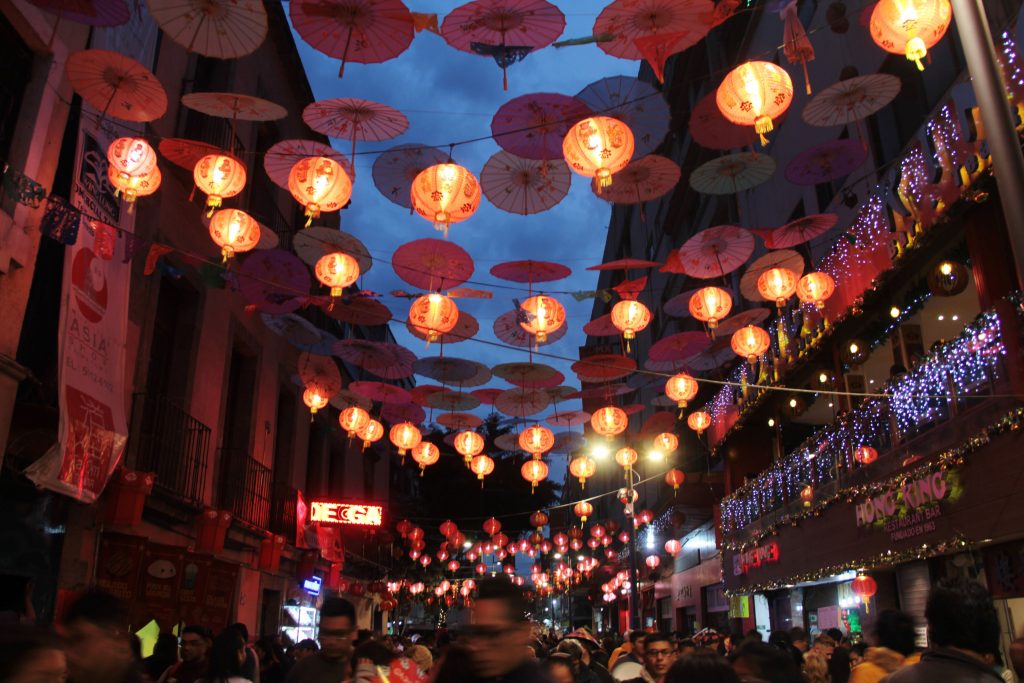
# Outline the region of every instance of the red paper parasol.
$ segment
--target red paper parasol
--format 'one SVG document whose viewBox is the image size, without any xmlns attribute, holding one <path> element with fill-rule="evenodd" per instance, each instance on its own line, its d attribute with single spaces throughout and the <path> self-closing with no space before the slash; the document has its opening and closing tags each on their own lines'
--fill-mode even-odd
<svg viewBox="0 0 1024 683">
<path fill-rule="evenodd" d="M 330 398 L 330 405 L 340 411 L 351 406 L 358 406 L 368 411 L 372 409 L 372 401 L 365 397 L 358 395 L 347 389 L 343 389 Z"/>
<path fill-rule="evenodd" d="M 773 268 L 785 268 L 795 273 L 798 278 L 803 275 L 805 265 L 803 256 L 792 250 L 784 249 L 767 252 L 752 262 L 747 268 L 740 280 L 740 292 L 749 301 L 761 302 L 765 300 L 759 291 L 757 281 L 763 273 Z"/>
<path fill-rule="evenodd" d="M 724 341 L 729 341 L 729 339 L 734 332 L 748 325 L 757 325 L 761 323 L 769 317 L 771 312 L 768 308 L 762 308 L 758 307 L 745 310 L 721 321 L 717 329 L 717 336 Z"/>
<path fill-rule="evenodd" d="M 776 165 L 773 159 L 767 155 L 744 152 L 725 156 L 706 162 L 693 171 L 689 180 L 691 187 L 701 193 L 718 195 L 735 193 L 755 187 L 771 178 L 775 171 Z"/>
<path fill-rule="evenodd" d="M 755 135 L 752 127 L 737 125 L 725 119 L 717 105 L 716 92 L 712 91 L 701 99 L 694 108 L 689 119 L 689 130 L 694 140 L 704 148 L 719 150 L 728 150 L 753 146 Z"/>
<path fill-rule="evenodd" d="M 584 411 L 562 411 L 546 418 L 546 421 L 553 426 L 560 427 L 570 427 L 588 423 L 591 417 L 591 413 Z"/>
<path fill-rule="evenodd" d="M 356 339 L 347 339 L 339 341 L 335 346 L 334 354 L 346 362 L 368 371 L 384 379 L 401 379 L 413 375 L 412 365 L 416 358 L 414 354 L 407 349 L 399 345 L 391 343 Z"/>
<path fill-rule="evenodd" d="M 658 51 L 664 58 L 699 42 L 707 33 L 713 25 L 714 4 L 708 0 L 616 0 L 603 9 L 595 22 L 593 30 L 593 35 L 613 34 L 614 40 L 598 42 L 598 46 L 606 53 L 615 57 L 637 60 L 648 58 L 637 44 L 637 39 L 664 38 L 664 43 Z M 657 72 L 660 65 L 651 64 Z"/>
<path fill-rule="evenodd" d="M 238 283 L 242 296 L 248 303 L 257 306 L 261 312 L 272 314 L 289 313 L 297 309 L 308 294 L 311 286 L 310 270 L 299 258 L 292 253 L 277 249 L 254 252 L 247 256 L 238 271 Z"/>
<path fill-rule="evenodd" d="M 681 176 L 680 168 L 675 162 L 665 157 L 653 154 L 634 161 L 613 176 L 613 183 L 611 187 L 605 188 L 597 196 L 610 203 L 625 204 L 635 204 L 649 201 L 667 194 L 677 185 Z"/>
<path fill-rule="evenodd" d="M 900 91 L 901 83 L 898 77 L 887 74 L 870 74 L 840 81 L 817 93 L 808 103 L 803 110 L 802 115 L 803 120 L 810 125 L 823 127 L 843 125 L 857 121 L 872 115 L 891 102 Z"/>
<path fill-rule="evenodd" d="M 861 142 L 851 139 L 839 139 L 813 146 L 798 155 L 787 164 L 784 175 L 790 183 L 805 186 L 816 185 L 845 177 L 863 164 L 868 156 L 867 150 Z"/>
<path fill-rule="evenodd" d="M 428 357 L 418 359 L 413 365 L 414 372 L 419 375 L 433 379 L 440 382 L 448 384 L 472 378 L 478 373 L 480 364 L 474 361 L 453 357 Z"/>
<path fill-rule="evenodd" d="M 204 156 L 211 154 L 224 153 L 219 147 L 205 142 L 177 138 L 162 139 L 158 146 L 159 152 L 169 161 L 177 166 L 192 172 L 197 162 Z"/>
<path fill-rule="evenodd" d="M 29 0 L 32 4 L 45 10 L 58 15 L 58 20 L 66 19 L 74 22 L 91 26 L 104 27 L 110 27 L 119 26 L 128 22 L 131 17 L 131 11 L 124 0 Z"/>
<path fill-rule="evenodd" d="M 466 311 L 460 311 L 458 319 L 454 328 L 448 332 L 441 335 L 435 341 L 441 344 L 451 344 L 463 342 L 474 337 L 479 332 L 479 323 L 475 317 Z M 412 335 L 427 341 L 427 335 L 415 328 L 406 320 L 406 328 Z"/>
<path fill-rule="evenodd" d="M 413 398 L 413 402 L 422 406 L 429 406 L 428 400 L 430 396 L 437 392 L 444 391 L 446 387 L 434 385 L 420 385 L 410 390 L 410 394 Z"/>
<path fill-rule="evenodd" d="M 262 0 L 208 0 L 185 2 L 181 0 L 148 0 L 149 12 L 166 36 L 190 52 L 217 59 L 234 59 L 253 53 L 263 42 L 267 33 L 267 16 Z"/>
<path fill-rule="evenodd" d="M 596 114 L 612 117 L 625 123 L 634 134 L 634 155 L 638 158 L 653 152 L 660 144 L 668 132 L 671 117 L 669 107 L 661 93 L 649 84 L 636 78 L 625 76 L 612 76 L 592 83 L 577 94 L 576 98 L 584 103 Z"/>
<path fill-rule="evenodd" d="M 560 386 L 550 387 L 544 388 L 551 398 L 557 409 L 557 404 L 570 399 L 575 396 L 579 389 L 566 385 L 562 385 Z"/>
<path fill-rule="evenodd" d="M 450 429 L 455 430 L 475 429 L 479 427 L 483 424 L 483 420 L 479 417 L 470 413 L 458 412 L 451 412 L 438 415 L 436 419 L 437 423 Z"/>
<path fill-rule="evenodd" d="M 264 169 L 271 181 L 283 189 L 288 190 L 288 181 L 289 175 L 295 163 L 304 158 L 311 157 L 326 157 L 332 159 L 343 167 L 349 175 L 353 175 L 352 166 L 348 158 L 329 145 L 315 141 L 299 139 L 288 139 L 276 143 L 267 150 L 263 161 Z"/>
<path fill-rule="evenodd" d="M 581 120 L 591 116 L 591 111 L 585 104 L 570 96 L 554 93 L 533 93 L 514 98 L 500 107 L 492 119 L 491 128 L 493 139 L 505 150 L 522 158 L 538 160 L 563 160 L 563 139 L 572 126 Z"/>
<path fill-rule="evenodd" d="M 736 359 L 736 355 L 731 346 L 729 337 L 727 336 L 720 339 L 716 342 L 705 352 L 691 359 L 688 363 L 689 367 L 695 372 L 707 372 L 715 369 L 726 363 Z M 676 405 L 669 398 L 666 406 Z"/>
<path fill-rule="evenodd" d="M 836 225 L 839 217 L 835 214 L 815 214 L 796 219 L 778 228 L 767 230 L 753 231 L 764 240 L 765 246 L 769 249 L 776 249 L 794 247 L 827 233 Z"/>
<path fill-rule="evenodd" d="M 523 362 L 513 362 L 493 366 L 492 371 L 493 375 L 519 387 L 530 388 L 544 388 L 555 387 L 561 384 L 565 379 L 564 375 L 552 367 L 541 363 Z"/>
<path fill-rule="evenodd" d="M 373 164 L 372 175 L 375 185 L 384 197 L 392 202 L 406 208 L 412 209 L 411 190 L 413 182 L 417 175 L 428 167 L 446 162 L 449 156 L 437 148 L 414 144 L 401 144 L 379 154 Z"/>
<path fill-rule="evenodd" d="M 731 225 L 724 225 L 706 229 L 692 237 L 680 247 L 677 256 L 688 275 L 700 279 L 706 279 L 720 277 L 740 267 L 751 255 L 755 246 L 753 235 L 746 229 Z"/>
<path fill-rule="evenodd" d="M 260 227 L 260 238 L 254 249 L 260 250 L 277 249 L 280 243 L 279 237 L 276 233 L 263 223 L 259 223 Z M 205 214 L 202 214 L 202 218 L 205 220 Z"/>
<path fill-rule="evenodd" d="M 651 436 L 666 432 L 673 432 L 678 418 L 676 413 L 671 411 L 660 411 L 651 415 L 644 423 L 641 429 L 640 433 L 645 436 Z"/>
<path fill-rule="evenodd" d="M 478 399 L 470 394 L 445 389 L 441 391 L 433 393 L 427 397 L 427 404 L 432 407 L 447 411 L 462 411 L 471 410 L 479 407 L 480 403 Z"/>
<path fill-rule="evenodd" d="M 155 75 L 138 62 L 117 52 L 96 49 L 78 50 L 69 56 L 65 66 L 66 75 L 72 86 L 85 102 L 105 116 L 133 122 L 148 122 L 161 118 L 167 110 L 167 98 L 165 90 Z"/>
<path fill-rule="evenodd" d="M 619 336 L 622 332 L 611 322 L 611 314 L 609 313 L 594 319 L 584 325 L 583 330 L 588 336 L 603 337 L 610 337 Z"/>
<path fill-rule="evenodd" d="M 496 319 L 492 328 L 496 337 L 505 344 L 525 348 L 535 344 L 535 338 L 523 329 L 517 320 L 517 311 L 513 310 L 503 314 Z M 563 325 L 555 331 L 548 333 L 547 341 L 537 346 L 553 343 L 564 337 L 568 330 L 568 325 Z"/>
<path fill-rule="evenodd" d="M 310 266 L 314 266 L 321 257 L 334 252 L 342 252 L 355 258 L 359 265 L 360 274 L 364 274 L 372 268 L 373 261 L 366 247 L 359 239 L 354 236 L 334 228 L 322 227 L 311 227 L 297 232 L 293 239 L 293 247 L 297 255 Z"/>
<path fill-rule="evenodd" d="M 392 257 L 392 265 L 396 275 L 412 286 L 428 291 L 432 291 L 457 287 L 465 283 L 472 275 L 474 271 L 473 261 L 468 252 L 450 241 L 431 238 L 424 238 L 405 243 L 396 250 Z"/>
<path fill-rule="evenodd" d="M 407 130 L 409 123 L 405 115 L 390 106 L 366 100 L 354 98 L 336 98 L 314 102 L 306 106 L 302 115 L 304 121 L 312 130 L 334 138 L 351 140 L 353 160 L 357 141 L 381 141 L 393 139 Z"/>
<path fill-rule="evenodd" d="M 521 215 L 536 214 L 553 208 L 567 195 L 571 184 L 571 172 L 563 161 L 540 161 L 522 158 L 505 151 L 498 151 L 486 163 L 480 175 L 481 188 L 490 202 L 503 211 Z"/>
<path fill-rule="evenodd" d="M 640 269 L 645 269 L 662 266 L 662 264 L 658 262 L 646 260 L 630 258 L 624 258 L 588 267 L 587 270 L 598 271 Z"/>
<path fill-rule="evenodd" d="M 580 390 L 577 397 L 583 399 L 596 399 L 608 401 L 615 397 L 625 395 L 635 391 L 635 388 L 623 383 L 613 383 L 590 387 Z"/>
<path fill-rule="evenodd" d="M 505 414 L 516 417 L 528 417 L 542 411 L 552 403 L 548 394 L 541 390 L 518 387 L 505 391 L 496 398 L 494 405 L 496 409 Z"/>
<path fill-rule="evenodd" d="M 583 434 L 576 432 L 560 432 L 555 434 L 555 440 L 550 452 L 566 454 L 572 453 L 585 447 L 587 442 Z"/>
<path fill-rule="evenodd" d="M 320 341 L 322 332 L 306 319 L 294 314 L 274 315 L 263 313 L 261 319 L 266 327 L 280 336 L 284 337 L 291 345 L 312 345 Z"/>
<path fill-rule="evenodd" d="M 627 377 L 635 371 L 637 366 L 636 361 L 628 356 L 613 354 L 598 354 L 576 362 L 570 367 L 579 379 L 584 382 L 613 381 Z"/>
<path fill-rule="evenodd" d="M 489 388 L 485 389 L 479 389 L 471 392 L 472 395 L 478 398 L 481 402 L 481 404 L 488 405 L 492 405 L 497 397 L 505 390 L 502 389 Z"/>
<path fill-rule="evenodd" d="M 227 92 L 194 92 L 182 96 L 181 100 L 182 104 L 190 109 L 215 117 L 238 121 L 250 121 L 263 122 L 279 120 L 287 116 L 287 109 L 273 102 L 260 98 L 244 94 Z"/>
<path fill-rule="evenodd" d="M 377 326 L 386 324 L 393 318 L 389 309 L 377 300 L 366 297 L 352 297 L 335 302 L 326 312 L 333 319 L 353 325 Z"/>
<path fill-rule="evenodd" d="M 337 393 L 341 388 L 342 382 L 341 376 L 335 361 L 331 357 L 304 352 L 299 355 L 297 366 L 300 378 L 305 385 L 316 384 L 322 388 L 330 395 Z"/>
<path fill-rule="evenodd" d="M 373 401 L 384 403 L 398 404 L 411 403 L 412 395 L 406 390 L 398 386 L 381 382 L 365 381 L 352 381 L 347 388 L 352 391 Z"/>
<path fill-rule="evenodd" d="M 409 422 L 415 424 L 420 424 L 426 420 L 426 414 L 423 408 L 413 403 L 407 404 L 385 404 L 382 409 L 381 415 L 384 420 L 391 424 L 395 424 L 403 422 Z"/>
<path fill-rule="evenodd" d="M 412 41 L 414 33 L 412 16 L 401 0 L 292 0 L 289 12 L 294 30 L 312 47 L 328 56 L 342 60 L 338 77 L 343 76 L 346 62 L 379 63 L 392 59 L 406 50 Z"/>
<path fill-rule="evenodd" d="M 651 346 L 648 352 L 648 358 L 655 361 L 684 361 L 706 350 L 710 344 L 710 340 L 705 332 L 687 331 L 664 337 Z"/>
<path fill-rule="evenodd" d="M 651 372 L 666 373 L 675 373 L 687 369 L 689 363 L 682 361 L 655 361 L 648 358 L 644 363 L 644 369 Z"/>
<path fill-rule="evenodd" d="M 566 278 L 571 274 L 571 270 L 562 264 L 544 261 L 523 260 L 500 263 L 490 268 L 490 275 L 503 280 L 520 283 L 538 283 L 556 281 Z"/>
</svg>

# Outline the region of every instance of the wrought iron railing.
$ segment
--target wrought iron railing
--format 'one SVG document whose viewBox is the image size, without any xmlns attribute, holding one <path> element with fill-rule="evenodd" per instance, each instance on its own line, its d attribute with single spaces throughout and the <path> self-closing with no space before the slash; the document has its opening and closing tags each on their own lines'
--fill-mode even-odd
<svg viewBox="0 0 1024 683">
<path fill-rule="evenodd" d="M 221 448 L 219 452 L 220 469 L 219 507 L 231 512 L 237 520 L 262 529 L 268 529 L 271 515 L 272 469 L 252 458 L 245 450 Z"/>
<path fill-rule="evenodd" d="M 272 495 L 270 515 L 269 530 L 286 538 L 289 543 L 295 543 L 297 493 L 295 488 L 280 482 L 275 482 Z"/>
<path fill-rule="evenodd" d="M 155 488 L 182 500 L 197 505 L 204 504 L 206 472 L 210 441 L 211 429 L 188 413 L 178 401 L 157 395 L 137 393 L 133 396 L 132 420 L 129 447 L 134 454 L 135 469 L 156 473 Z"/>
</svg>

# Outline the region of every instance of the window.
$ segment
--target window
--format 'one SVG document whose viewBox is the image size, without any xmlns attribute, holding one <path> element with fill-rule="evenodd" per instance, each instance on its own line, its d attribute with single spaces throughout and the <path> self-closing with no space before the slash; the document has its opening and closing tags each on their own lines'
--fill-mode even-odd
<svg viewBox="0 0 1024 683">
<path fill-rule="evenodd" d="M 199 292 L 183 279 L 175 280 L 160 278 L 157 308 L 154 322 L 146 387 L 147 393 L 158 396 L 183 400 L 186 396 L 189 382 L 192 377 L 194 343 L 198 326 L 200 306 Z"/>
<path fill-rule="evenodd" d="M 32 74 L 33 55 L 18 33 L 4 18 L 0 16 L 0 62 L 5 66 L 0 72 L 0 160 L 7 161 L 14 136 L 25 88 Z"/>
</svg>

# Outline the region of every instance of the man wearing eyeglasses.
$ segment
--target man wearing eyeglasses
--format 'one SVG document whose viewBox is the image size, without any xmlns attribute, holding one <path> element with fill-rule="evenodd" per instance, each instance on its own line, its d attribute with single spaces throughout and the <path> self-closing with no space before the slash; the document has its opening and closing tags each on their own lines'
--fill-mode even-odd
<svg viewBox="0 0 1024 683">
<path fill-rule="evenodd" d="M 643 656 L 644 666 L 639 677 L 628 680 L 623 683 L 662 683 L 668 671 L 676 660 L 677 654 L 673 640 L 668 634 L 658 633 L 652 633 L 643 638 Z"/>
<path fill-rule="evenodd" d="M 550 683 L 550 679 L 529 653 L 531 626 L 526 617 L 527 605 L 520 588 L 504 577 L 496 577 L 479 581 L 477 585 L 478 596 L 473 605 L 470 625 L 459 632 L 459 642 L 465 644 L 477 683 Z"/>
<path fill-rule="evenodd" d="M 285 683 L 340 683 L 350 675 L 350 662 L 356 621 L 355 608 L 350 602 L 341 598 L 327 598 L 320 611 L 320 619 L 318 635 L 320 650 L 298 660 L 288 673 Z"/>
<path fill-rule="evenodd" d="M 207 664 L 207 654 L 212 642 L 212 634 L 209 629 L 199 625 L 188 625 L 182 629 L 179 644 L 179 649 L 181 661 L 168 668 L 160 678 L 160 683 L 195 683 L 206 674 Z"/>
</svg>

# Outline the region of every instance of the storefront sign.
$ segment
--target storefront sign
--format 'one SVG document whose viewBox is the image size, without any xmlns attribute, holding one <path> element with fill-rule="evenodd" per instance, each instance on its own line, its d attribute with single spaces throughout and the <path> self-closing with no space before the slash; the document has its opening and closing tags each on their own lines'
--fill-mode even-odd
<svg viewBox="0 0 1024 683">
<path fill-rule="evenodd" d="M 777 543 L 772 542 L 765 545 L 737 554 L 733 556 L 733 572 L 734 576 L 739 576 L 747 573 L 750 568 L 756 568 L 761 566 L 765 563 L 779 561 L 779 548 Z"/>
<path fill-rule="evenodd" d="M 382 523 L 383 511 L 382 506 L 376 505 L 342 503 L 333 501 L 313 500 L 310 504 L 310 522 L 322 524 L 338 524 L 368 526 L 380 527 Z"/>
<path fill-rule="evenodd" d="M 322 579 L 318 576 L 313 576 L 302 581 L 302 587 L 305 592 L 314 597 L 320 595 L 322 584 Z"/>
<path fill-rule="evenodd" d="M 858 527 L 886 521 L 895 516 L 902 518 L 913 515 L 921 510 L 921 522 L 925 519 L 922 508 L 946 498 L 950 492 L 949 471 L 939 471 L 909 481 L 899 487 L 894 487 L 855 506 L 856 522 Z M 910 522 L 907 526 L 913 526 L 914 522 Z"/>
</svg>

